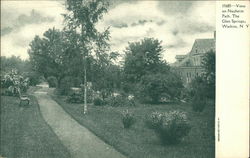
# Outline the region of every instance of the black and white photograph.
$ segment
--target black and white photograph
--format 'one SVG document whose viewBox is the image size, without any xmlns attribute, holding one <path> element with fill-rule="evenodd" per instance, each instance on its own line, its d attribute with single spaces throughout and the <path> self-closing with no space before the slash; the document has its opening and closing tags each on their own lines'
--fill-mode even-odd
<svg viewBox="0 0 250 158">
<path fill-rule="evenodd" d="M 215 103 L 216 73 L 216 1 L 185 1 L 109 0 L 71 0 L 49 1 L 1 1 L 1 109 L 0 158 L 7 158 L 215 158 L 216 145 L 215 118 L 216 108 Z"/>
</svg>

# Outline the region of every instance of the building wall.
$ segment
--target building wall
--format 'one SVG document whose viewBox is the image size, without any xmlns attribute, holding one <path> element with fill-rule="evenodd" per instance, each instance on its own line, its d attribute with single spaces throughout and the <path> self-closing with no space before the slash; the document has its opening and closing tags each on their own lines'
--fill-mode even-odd
<svg viewBox="0 0 250 158">
<path fill-rule="evenodd" d="M 189 84 L 196 76 L 201 76 L 202 72 L 203 74 L 204 69 L 202 67 L 194 66 L 192 67 L 178 67 L 174 68 L 174 71 L 179 75 L 180 75 L 181 78 L 184 84 L 185 85 Z"/>
<path fill-rule="evenodd" d="M 216 36 L 215 38 L 216 33 L 214 31 L 214 38 L 212 39 L 196 39 L 194 43 L 190 52 L 186 55 L 176 55 L 177 62 L 173 64 L 173 68 L 176 73 L 179 74 L 184 84 L 185 85 L 186 85 L 192 81 L 196 76 L 200 76 L 204 71 L 204 69 L 202 67 L 202 63 L 203 57 L 205 53 L 211 50 L 214 50 L 215 52 L 215 46 Z"/>
</svg>

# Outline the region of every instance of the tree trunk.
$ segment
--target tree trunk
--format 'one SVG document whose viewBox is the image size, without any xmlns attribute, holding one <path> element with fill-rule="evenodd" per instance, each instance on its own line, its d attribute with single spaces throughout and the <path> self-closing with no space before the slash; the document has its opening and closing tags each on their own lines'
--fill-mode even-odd
<svg viewBox="0 0 250 158">
<path fill-rule="evenodd" d="M 87 73 L 86 69 L 86 65 L 85 63 L 84 72 L 84 114 L 88 113 L 87 112 L 87 82 L 86 71 Z"/>
<path fill-rule="evenodd" d="M 85 53 L 84 57 L 84 61 L 85 59 L 84 64 L 84 102 L 83 113 L 86 114 L 87 112 L 87 62 L 86 58 L 87 60 L 87 56 Z M 83 31 L 83 25 L 82 23 L 81 28 L 82 43 L 84 45 L 83 33 L 84 29 Z"/>
</svg>

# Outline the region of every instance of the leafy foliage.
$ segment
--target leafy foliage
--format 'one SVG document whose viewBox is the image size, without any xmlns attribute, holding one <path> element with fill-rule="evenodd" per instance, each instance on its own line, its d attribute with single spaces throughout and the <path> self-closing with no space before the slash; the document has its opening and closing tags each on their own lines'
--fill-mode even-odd
<svg viewBox="0 0 250 158">
<path fill-rule="evenodd" d="M 125 92 L 129 93 L 133 93 L 140 101 L 147 102 L 156 103 L 160 102 L 162 98 L 171 99 L 178 98 L 182 87 L 182 83 L 179 77 L 171 71 L 170 66 L 162 59 L 162 55 L 163 49 L 161 45 L 161 42 L 156 39 L 150 38 L 145 38 L 138 42 L 130 43 L 125 52 L 124 70 L 123 77 L 123 81 L 122 85 Z"/>
<path fill-rule="evenodd" d="M 23 76 L 19 74 L 17 70 L 14 69 L 12 70 L 4 75 L 5 76 L 1 77 L 1 88 L 3 88 L 8 89 L 2 93 L 5 95 L 17 96 L 19 95 L 18 91 L 25 92 L 28 90 L 29 86 L 29 79 L 24 77 Z"/>
<path fill-rule="evenodd" d="M 160 112 L 154 112 L 152 113 L 147 117 L 145 123 L 147 128 L 148 127 L 150 129 L 155 129 L 160 128 L 160 127 L 163 123 L 163 114 Z"/>
<path fill-rule="evenodd" d="M 93 99 L 93 104 L 96 106 L 101 106 L 105 104 L 105 102 L 100 98 L 98 97 Z"/>
<path fill-rule="evenodd" d="M 193 107 L 193 110 L 198 112 L 202 112 L 205 107 L 206 106 L 209 99 L 215 101 L 215 52 L 213 51 L 208 51 L 204 56 L 203 60 L 204 74 L 203 72 L 202 76 L 197 76 L 191 83 L 188 88 L 188 93 L 191 100 L 190 100 Z"/>
<path fill-rule="evenodd" d="M 70 94 L 67 98 L 67 102 L 72 103 L 82 103 L 84 101 L 84 97 L 83 97 L 82 93 L 76 93 L 74 92 Z"/>
<path fill-rule="evenodd" d="M 49 76 L 47 80 L 49 85 L 49 87 L 57 87 L 58 83 L 57 78 L 53 76 Z"/>
<path fill-rule="evenodd" d="M 138 92 L 137 96 L 139 96 L 140 100 L 148 101 L 153 103 L 157 103 L 161 101 L 164 97 L 165 100 L 172 100 L 180 96 L 181 90 L 183 87 L 182 88 L 182 83 L 180 79 L 173 73 L 169 72 L 164 74 L 159 73 L 155 74 L 150 74 L 143 76 L 140 83 L 139 82 Z"/>
<path fill-rule="evenodd" d="M 39 75 L 39 73 L 32 70 L 30 71 L 29 72 L 24 74 L 25 77 L 29 78 L 29 85 L 31 86 L 35 86 L 43 81 L 44 79 L 40 73 Z"/>
<path fill-rule="evenodd" d="M 5 72 L 7 73 L 13 70 L 14 69 L 15 69 L 21 74 L 29 72 L 31 70 L 31 66 L 29 61 L 27 60 L 23 60 L 18 56 L 19 57 L 14 56 L 8 57 L 2 56 L 0 57 L 1 63 L 1 72 Z"/>
<path fill-rule="evenodd" d="M 1 73 L 3 74 L 7 74 L 11 72 L 13 70 L 17 70 L 18 74 L 22 75 L 24 78 L 28 78 L 29 80 L 29 85 L 34 86 L 40 83 L 41 74 L 37 73 L 38 72 L 33 71 L 32 65 L 31 65 L 30 61 L 26 60 L 22 60 L 18 55 L 18 57 L 14 56 L 8 57 L 2 56 L 0 57 L 1 63 Z"/>
<path fill-rule="evenodd" d="M 92 77 L 93 89 L 97 90 L 95 91 L 100 91 L 101 93 L 102 98 L 104 99 L 110 96 L 115 90 L 119 90 L 120 89 L 121 81 L 121 71 L 120 67 L 111 63 L 106 63 L 108 64 L 93 64 L 92 67 L 92 72 L 93 76 Z"/>
<path fill-rule="evenodd" d="M 70 92 L 72 86 L 73 86 L 72 78 L 71 76 L 67 76 L 65 77 L 61 80 L 59 84 L 58 89 L 59 94 L 64 95 L 68 95 Z"/>
<path fill-rule="evenodd" d="M 203 75 L 206 85 L 207 93 L 207 97 L 213 99 L 215 99 L 215 79 L 216 75 L 215 68 L 216 64 L 215 59 L 215 53 L 213 50 L 206 52 L 203 58 L 202 64 L 205 70 Z"/>
<path fill-rule="evenodd" d="M 198 75 L 191 83 L 189 89 L 189 94 L 191 99 L 191 103 L 194 111 L 202 112 L 204 108 L 205 108 L 207 95 L 207 89 L 206 82 L 205 82 L 203 77 L 199 77 Z"/>
<path fill-rule="evenodd" d="M 30 58 L 31 63 L 36 72 L 41 73 L 46 79 L 50 76 L 55 76 L 59 81 L 66 76 L 70 75 L 75 76 L 82 73 L 81 66 L 83 65 L 82 60 L 83 57 L 79 54 L 76 53 L 80 50 L 74 46 L 73 42 L 77 42 L 77 34 L 68 31 L 61 31 L 54 28 L 48 30 L 44 32 L 43 37 L 36 36 L 30 44 L 30 48 L 28 51 Z"/>
<path fill-rule="evenodd" d="M 124 69 L 125 79 L 130 83 L 135 83 L 139 82 L 142 76 L 148 73 L 153 72 L 158 72 L 160 67 L 162 66 L 164 62 L 162 60 L 161 54 L 163 50 L 162 45 L 161 47 L 161 42 L 156 39 L 150 38 L 146 38 L 138 42 L 130 43 L 129 42 L 129 46 L 126 48 L 125 53 Z"/>
<path fill-rule="evenodd" d="M 122 115 L 122 121 L 124 128 L 130 128 L 134 123 L 135 125 L 136 120 L 133 114 L 134 113 L 132 113 L 128 110 L 127 110 L 123 112 Z"/>
<path fill-rule="evenodd" d="M 166 113 L 156 112 L 152 113 L 150 117 L 147 121 L 146 123 L 149 128 L 154 130 L 155 132 L 159 137 L 161 141 L 164 145 L 168 145 L 177 144 L 186 136 L 187 136 L 191 128 L 191 126 L 187 120 L 187 117 L 185 113 L 178 111 L 171 111 Z"/>
<path fill-rule="evenodd" d="M 125 106 L 135 106 L 135 101 L 133 99 L 129 99 L 126 97 L 122 95 L 118 95 L 116 96 L 112 96 L 108 97 L 105 101 L 106 101 L 107 105 L 114 107 Z"/>
</svg>

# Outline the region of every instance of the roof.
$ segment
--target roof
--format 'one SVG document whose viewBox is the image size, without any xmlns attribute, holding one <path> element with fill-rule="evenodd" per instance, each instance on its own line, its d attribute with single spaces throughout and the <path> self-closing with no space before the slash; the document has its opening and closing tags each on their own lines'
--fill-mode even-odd
<svg viewBox="0 0 250 158">
<path fill-rule="evenodd" d="M 211 50 L 215 50 L 215 39 L 196 39 L 194 43 L 190 52 L 186 55 L 183 55 L 186 57 L 181 61 L 180 62 L 176 61 L 176 62 L 172 64 L 172 66 L 181 67 L 187 67 L 194 66 L 198 66 L 197 63 L 195 65 L 194 60 L 195 56 L 202 56 L 207 52 Z M 184 58 L 182 56 L 182 55 L 176 55 L 176 59 Z"/>
<path fill-rule="evenodd" d="M 211 49 L 215 50 L 215 39 L 196 39 L 191 50 L 190 55 L 199 54 L 203 54 L 211 50 Z"/>
</svg>

